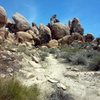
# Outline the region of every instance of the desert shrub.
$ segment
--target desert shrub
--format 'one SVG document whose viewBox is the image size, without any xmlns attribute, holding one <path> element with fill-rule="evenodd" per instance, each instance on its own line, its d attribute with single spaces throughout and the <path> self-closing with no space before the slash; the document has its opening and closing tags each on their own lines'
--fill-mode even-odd
<svg viewBox="0 0 100 100">
<path fill-rule="evenodd" d="M 100 52 L 93 50 L 86 50 L 80 53 L 82 54 L 82 55 L 89 59 L 93 59 L 97 56 L 100 56 Z"/>
<path fill-rule="evenodd" d="M 84 56 L 78 55 L 79 56 L 75 55 L 73 58 L 72 63 L 74 65 L 87 65 L 87 60 Z"/>
<path fill-rule="evenodd" d="M 70 97 L 72 96 L 66 93 L 64 93 L 64 91 L 60 89 L 56 89 L 53 93 L 49 94 L 51 95 L 47 97 L 47 100 L 74 100 L 74 98 L 72 97 Z"/>
<path fill-rule="evenodd" d="M 25 52 L 26 48 L 25 46 L 18 46 L 17 52 Z"/>
<path fill-rule="evenodd" d="M 96 64 L 100 64 L 100 56 L 96 56 L 94 59 L 94 61 Z"/>
<path fill-rule="evenodd" d="M 56 54 L 58 51 L 58 49 L 56 48 L 52 48 L 48 49 L 48 52 L 52 54 Z"/>
<path fill-rule="evenodd" d="M 62 61 L 65 63 L 70 63 L 71 62 L 71 58 L 73 54 L 72 53 L 64 52 L 58 52 L 55 57 L 58 59 L 59 58 L 65 59 Z"/>
<path fill-rule="evenodd" d="M 63 45 L 59 47 L 59 50 L 63 52 L 68 52 L 75 53 L 80 51 L 82 49 L 75 47 L 73 49 L 73 47 L 65 45 Z"/>
<path fill-rule="evenodd" d="M 29 87 L 27 87 L 21 84 L 19 81 L 10 79 L 11 80 L 6 80 L 0 79 L 0 100 L 38 100 L 38 95 L 39 97 L 40 92 L 36 85 Z"/>
<path fill-rule="evenodd" d="M 40 54 L 39 55 L 42 61 L 46 61 L 45 60 L 48 55 L 48 53 L 46 52 L 40 52 Z"/>
<path fill-rule="evenodd" d="M 88 68 L 89 66 L 89 70 L 96 71 L 100 71 L 100 56 L 97 56 L 93 58 L 89 64 Z"/>
</svg>

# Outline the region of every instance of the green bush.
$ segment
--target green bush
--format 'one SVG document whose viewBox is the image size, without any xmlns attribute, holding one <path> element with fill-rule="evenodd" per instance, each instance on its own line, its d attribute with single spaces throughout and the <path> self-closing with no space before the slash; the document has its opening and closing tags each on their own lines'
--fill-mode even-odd
<svg viewBox="0 0 100 100">
<path fill-rule="evenodd" d="M 38 100 L 38 97 L 40 93 L 39 90 L 36 85 L 29 87 L 27 87 L 23 85 L 18 81 L 16 80 L 11 80 L 13 79 L 9 80 L 0 79 L 0 100 Z"/>
</svg>

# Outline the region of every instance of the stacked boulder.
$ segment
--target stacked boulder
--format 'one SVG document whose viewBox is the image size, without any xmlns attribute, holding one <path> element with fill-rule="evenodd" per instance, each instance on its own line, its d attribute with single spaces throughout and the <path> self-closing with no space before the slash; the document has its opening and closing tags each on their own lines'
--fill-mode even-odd
<svg viewBox="0 0 100 100">
<path fill-rule="evenodd" d="M 0 28 L 6 25 L 7 21 L 7 14 L 5 9 L 1 6 L 0 7 Z"/>
<path fill-rule="evenodd" d="M 75 32 L 80 33 L 82 36 L 84 34 L 84 30 L 81 24 L 80 23 L 79 19 L 77 18 L 75 18 L 71 21 L 69 21 L 70 32 L 71 34 Z"/>
<path fill-rule="evenodd" d="M 54 39 L 58 39 L 56 40 L 63 38 L 65 36 L 70 34 L 68 27 L 60 23 L 54 23 L 51 28 L 52 34 L 52 38 Z"/>
<path fill-rule="evenodd" d="M 29 23 L 25 17 L 19 13 L 15 13 L 15 15 L 13 15 L 13 19 L 19 31 L 25 31 L 29 29 L 30 29 L 30 27 Z"/>
<path fill-rule="evenodd" d="M 50 48 L 55 48 L 59 46 L 61 43 L 61 45 L 65 44 L 70 45 L 76 43 L 74 42 L 82 43 L 87 42 L 97 44 L 95 45 L 94 49 L 100 48 L 100 39 L 94 40 L 94 36 L 91 34 L 84 35 L 84 29 L 81 24 L 79 19 L 77 18 L 73 18 L 72 21 L 69 21 L 68 26 L 64 25 L 57 21 L 54 21 L 54 23 L 46 25 L 40 24 L 39 28 L 35 23 L 34 24 L 33 22 L 31 27 L 28 21 L 24 16 L 19 13 L 15 13 L 12 18 L 14 22 L 10 21 L 8 21 L 7 16 L 6 10 L 1 6 L 0 7 L 0 43 L 4 41 L 6 41 L 8 43 L 23 43 L 30 44 L 35 46 L 42 45 L 42 46 L 44 45 Z M 94 42 L 96 41 L 96 43 Z"/>
<path fill-rule="evenodd" d="M 40 34 L 39 36 L 42 44 L 48 43 L 51 39 L 52 38 L 51 31 L 48 27 L 42 24 L 39 26 L 39 30 Z"/>
<path fill-rule="evenodd" d="M 70 45 L 74 40 L 74 39 L 71 35 L 67 35 L 62 38 L 58 40 L 59 44 L 62 44 L 60 45 L 65 44 L 66 44 Z"/>
</svg>

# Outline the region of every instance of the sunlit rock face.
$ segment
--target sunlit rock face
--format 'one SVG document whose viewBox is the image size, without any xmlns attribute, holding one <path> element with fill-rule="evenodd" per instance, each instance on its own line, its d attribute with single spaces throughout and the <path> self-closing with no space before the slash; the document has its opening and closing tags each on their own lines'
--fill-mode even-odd
<svg viewBox="0 0 100 100">
<path fill-rule="evenodd" d="M 19 31 L 24 31 L 29 29 L 30 27 L 30 26 L 27 20 L 24 16 L 19 13 L 16 13 L 13 15 L 13 19 Z"/>
<path fill-rule="evenodd" d="M 7 22 L 7 14 L 5 9 L 1 6 L 0 7 L 0 28 L 4 26 Z"/>
<path fill-rule="evenodd" d="M 66 35 L 70 34 L 69 31 L 69 29 L 67 28 L 68 27 L 60 23 L 54 23 L 52 26 L 51 31 L 52 29 L 52 34 L 53 38 L 58 40 L 59 39 L 60 39 Z"/>
</svg>

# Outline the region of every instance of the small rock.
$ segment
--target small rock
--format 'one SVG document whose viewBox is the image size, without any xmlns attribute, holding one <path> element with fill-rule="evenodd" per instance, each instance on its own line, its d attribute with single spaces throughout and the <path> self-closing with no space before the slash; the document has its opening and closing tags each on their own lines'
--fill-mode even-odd
<svg viewBox="0 0 100 100">
<path fill-rule="evenodd" d="M 42 69 L 38 68 L 40 69 L 35 69 L 35 71 L 40 73 L 44 73 L 45 71 L 46 70 Z"/>
<path fill-rule="evenodd" d="M 79 71 L 79 69 L 75 68 L 73 69 L 70 70 L 72 71 Z"/>
<path fill-rule="evenodd" d="M 66 90 L 66 86 L 61 83 L 58 83 L 57 86 L 59 88 L 63 88 L 61 89 Z"/>
<path fill-rule="evenodd" d="M 17 52 L 17 49 L 16 48 L 12 48 L 11 50 L 10 48 L 10 51 L 15 52 Z"/>
<path fill-rule="evenodd" d="M 0 75 L 1 78 L 5 78 L 7 76 L 4 74 L 0 74 Z"/>
<path fill-rule="evenodd" d="M 36 63 L 33 61 L 28 61 L 29 64 L 33 67 L 37 68 L 41 68 L 41 65 Z"/>
<path fill-rule="evenodd" d="M 13 76 L 15 74 L 9 73 L 10 76 Z"/>
<path fill-rule="evenodd" d="M 58 81 L 54 79 L 48 78 L 47 80 L 52 83 L 58 83 Z"/>
<path fill-rule="evenodd" d="M 31 73 L 28 73 L 26 76 L 27 79 L 32 78 L 35 76 Z"/>
<path fill-rule="evenodd" d="M 32 60 L 36 62 L 37 63 L 39 63 L 39 58 L 35 57 L 37 56 L 32 56 Z"/>
<path fill-rule="evenodd" d="M 12 68 L 8 68 L 7 71 L 9 73 L 13 72 L 13 69 Z"/>
</svg>

